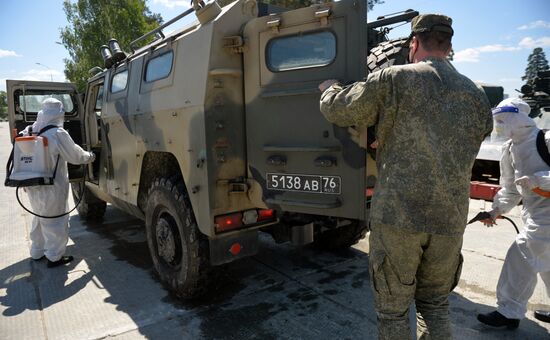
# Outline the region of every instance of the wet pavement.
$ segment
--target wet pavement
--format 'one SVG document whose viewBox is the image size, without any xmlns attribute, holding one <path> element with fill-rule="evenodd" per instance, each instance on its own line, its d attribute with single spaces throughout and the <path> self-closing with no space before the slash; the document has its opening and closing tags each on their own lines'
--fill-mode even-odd
<svg viewBox="0 0 550 340">
<path fill-rule="evenodd" d="M 274 243 L 269 236 L 262 236 L 259 255 L 219 267 L 206 297 L 200 300 L 182 302 L 172 297 L 157 279 L 149 257 L 143 223 L 109 206 L 103 223 L 87 224 L 75 214 L 71 215 L 70 239 L 67 253 L 75 256 L 75 261 L 64 267 L 47 268 L 45 261 L 30 261 L 28 255 L 31 217 L 16 202 L 13 188 L 0 187 L 0 339 L 158 339 L 162 338 L 211 339 L 377 339 L 376 322 L 368 272 L 368 242 L 363 240 L 353 248 L 337 253 L 323 252 L 308 246 L 302 247 Z M 528 316 L 516 331 L 488 329 L 475 320 L 476 313 L 490 311 L 495 306 L 495 287 L 506 251 L 515 234 L 513 227 L 503 220 L 498 227 L 488 229 L 476 222 L 467 229 L 463 250 L 465 261 L 462 278 L 451 298 L 451 316 L 455 339 L 550 339 L 550 326 L 533 319 L 532 311 L 537 308 L 550 308 L 550 301 L 540 281 L 530 303 Z M 5 162 L 9 153 L 8 128 L 6 122 L 0 124 L 0 161 Z M 471 201 L 469 217 L 488 207 L 483 201 Z M 510 216 L 520 225 L 517 208 Z M 0 167 L 0 177 L 4 177 L 4 167 Z"/>
</svg>

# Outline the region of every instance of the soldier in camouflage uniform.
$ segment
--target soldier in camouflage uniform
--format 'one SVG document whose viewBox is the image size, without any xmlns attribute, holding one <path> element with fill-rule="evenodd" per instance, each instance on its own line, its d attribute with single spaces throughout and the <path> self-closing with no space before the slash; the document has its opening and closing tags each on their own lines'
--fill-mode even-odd
<svg viewBox="0 0 550 340">
<path fill-rule="evenodd" d="M 457 72 L 446 58 L 451 49 L 452 19 L 442 15 L 428 14 L 415 17 L 412 21 L 409 58 L 412 64 L 391 67 L 369 75 L 366 81 L 343 87 L 329 80 L 321 84 L 322 93 L 320 108 L 327 120 L 340 126 L 368 127 L 376 124 L 378 180 L 376 184 L 370 215 L 370 270 L 377 314 L 380 339 L 411 339 L 408 315 L 410 303 L 415 300 L 417 312 L 417 335 L 419 339 L 451 339 L 448 303 L 448 296 L 458 282 L 462 263 L 461 248 L 468 210 L 469 186 L 472 166 L 482 141 L 492 130 L 492 117 L 488 99 L 471 80 Z"/>
</svg>

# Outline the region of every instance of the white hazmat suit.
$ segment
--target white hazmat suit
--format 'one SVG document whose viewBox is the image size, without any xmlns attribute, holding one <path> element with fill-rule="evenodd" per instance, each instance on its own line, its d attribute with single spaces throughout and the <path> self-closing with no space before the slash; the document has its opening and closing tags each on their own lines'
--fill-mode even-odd
<svg viewBox="0 0 550 340">
<path fill-rule="evenodd" d="M 69 184 L 67 162 L 74 164 L 83 164 L 92 162 L 95 158 L 93 153 L 85 151 L 73 141 L 67 131 L 63 129 L 64 113 L 63 105 L 58 99 L 48 98 L 42 104 L 42 110 L 38 112 L 37 119 L 32 125 L 23 130 L 23 135 L 29 135 L 32 127 L 32 133 L 36 134 L 43 128 L 49 125 L 58 126 L 48 130 L 40 135 L 47 138 L 51 164 L 55 164 L 59 155 L 59 162 L 53 185 L 34 186 L 25 188 L 29 198 L 33 212 L 39 215 L 52 216 L 62 214 L 68 211 L 68 204 Z M 44 256 L 51 262 L 59 261 L 64 254 L 68 240 L 69 214 L 56 218 L 41 218 L 34 215 L 30 234 L 31 244 L 30 254 L 33 259 L 38 259 Z"/>
<path fill-rule="evenodd" d="M 493 111 L 496 134 L 511 140 L 504 144 L 500 167 L 501 174 L 500 181 L 501 188 L 494 198 L 491 214 L 494 217 L 505 214 L 523 200 L 522 217 L 524 227 L 508 250 L 497 286 L 497 312 L 510 319 L 521 319 L 525 317 L 528 300 L 533 293 L 537 280 L 537 273 L 539 273 L 550 297 L 550 165 L 546 164 L 537 151 L 536 140 L 539 131 L 534 122 L 528 115 L 530 111 L 528 104 L 517 98 L 503 100 Z M 550 132 L 545 132 L 545 146 L 550 148 Z"/>
</svg>

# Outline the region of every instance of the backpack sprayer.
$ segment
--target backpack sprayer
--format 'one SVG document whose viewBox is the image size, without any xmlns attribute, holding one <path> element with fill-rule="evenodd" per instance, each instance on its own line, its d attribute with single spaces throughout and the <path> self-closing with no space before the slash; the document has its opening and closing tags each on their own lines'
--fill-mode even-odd
<svg viewBox="0 0 550 340">
<path fill-rule="evenodd" d="M 81 202 L 83 196 L 82 194 L 74 208 L 64 213 L 53 216 L 45 216 L 34 213 L 22 204 L 18 193 L 20 187 L 27 187 L 47 185 L 53 185 L 56 174 L 59 161 L 59 154 L 54 165 L 52 164 L 48 145 L 48 139 L 40 135 L 49 130 L 58 127 L 55 125 L 49 125 L 41 129 L 35 136 L 30 130 L 29 136 L 18 136 L 14 138 L 13 146 L 6 167 L 6 173 L 5 186 L 12 187 L 16 187 L 16 197 L 18 202 L 23 209 L 35 216 L 43 218 L 57 218 L 71 213 Z"/>
</svg>

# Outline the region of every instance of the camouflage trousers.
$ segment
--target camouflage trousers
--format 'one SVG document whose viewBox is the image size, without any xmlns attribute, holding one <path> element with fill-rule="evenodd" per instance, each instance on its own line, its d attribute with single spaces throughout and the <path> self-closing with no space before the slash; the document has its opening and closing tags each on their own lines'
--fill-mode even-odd
<svg viewBox="0 0 550 340">
<path fill-rule="evenodd" d="M 452 339 L 450 323 L 448 296 L 457 284 L 460 276 L 463 261 L 461 251 L 463 236 L 446 236 L 413 231 L 386 225 L 377 225 L 372 227 L 369 239 L 369 267 L 378 323 L 379 339 L 412 339 L 408 316 L 410 304 L 414 301 L 416 305 L 417 339 Z"/>
</svg>

